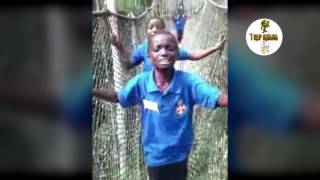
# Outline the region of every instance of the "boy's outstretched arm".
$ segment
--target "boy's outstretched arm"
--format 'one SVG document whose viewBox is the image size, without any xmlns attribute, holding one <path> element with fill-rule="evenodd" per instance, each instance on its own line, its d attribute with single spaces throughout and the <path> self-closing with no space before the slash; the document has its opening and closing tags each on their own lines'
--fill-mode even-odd
<svg viewBox="0 0 320 180">
<path fill-rule="evenodd" d="M 113 88 L 104 89 L 100 89 L 94 88 L 92 92 L 93 94 L 93 96 L 95 96 L 99 98 L 103 98 L 101 99 L 111 102 L 115 102 L 115 103 L 119 102 L 118 100 L 118 96 L 116 90 L 112 87 Z"/>
<path fill-rule="evenodd" d="M 131 56 L 131 49 L 126 47 L 125 46 L 119 39 L 119 37 L 114 35 L 113 37 L 112 35 L 112 40 L 111 42 L 114 46 L 118 48 L 120 56 L 120 59 L 123 64 L 124 65 L 126 69 L 130 69 L 134 67 L 134 63 L 133 65 L 130 60 Z"/>
<path fill-rule="evenodd" d="M 226 93 L 222 93 L 219 98 L 218 101 L 218 107 L 227 107 L 228 105 L 228 95 Z"/>
<path fill-rule="evenodd" d="M 196 61 L 206 57 L 216 51 L 223 47 L 224 44 L 226 40 L 222 35 L 220 38 L 220 39 L 214 46 L 204 50 L 194 51 L 190 52 L 188 56 L 190 57 L 187 59 L 191 60 Z"/>
</svg>

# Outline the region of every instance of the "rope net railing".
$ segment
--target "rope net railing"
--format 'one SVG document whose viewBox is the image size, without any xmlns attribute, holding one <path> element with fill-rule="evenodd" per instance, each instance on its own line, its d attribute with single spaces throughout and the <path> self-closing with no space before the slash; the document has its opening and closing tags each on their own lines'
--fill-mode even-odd
<svg viewBox="0 0 320 180">
<path fill-rule="evenodd" d="M 138 107 L 124 109 L 117 104 L 109 102 L 93 97 L 93 179 L 100 180 L 126 179 L 135 180 L 147 180 L 148 178 L 142 152 L 140 113 Z M 115 87 L 117 89 L 126 84 L 133 76 L 142 71 L 142 65 L 127 71 L 120 62 L 119 52 L 111 43 L 111 34 L 117 34 L 122 42 L 128 47 L 134 48 L 146 38 L 145 25 L 152 16 L 159 16 L 164 19 L 168 30 L 175 29 L 170 16 L 175 15 L 179 0 L 175 1 L 169 0 L 153 1 L 151 7 L 142 16 L 136 15 L 137 19 L 122 13 L 121 17 L 116 13 L 109 13 L 101 8 L 103 1 L 96 1 L 101 9 L 96 8 L 93 17 L 93 86 L 101 88 Z M 204 180 L 219 179 L 227 179 L 227 109 L 207 110 L 196 106 L 194 113 L 195 141 L 189 158 L 188 171 L 188 179 Z M 220 35 L 227 36 L 227 13 L 225 8 L 218 7 L 206 0 L 198 1 L 184 0 L 185 13 L 188 17 L 182 42 L 182 46 L 189 50 L 203 49 L 213 46 L 218 40 Z M 215 85 L 222 89 L 227 89 L 227 67 L 226 44 L 223 50 L 215 53 L 200 61 L 195 62 L 185 61 L 176 62 L 176 68 L 200 75 L 204 79 L 211 84 Z"/>
</svg>

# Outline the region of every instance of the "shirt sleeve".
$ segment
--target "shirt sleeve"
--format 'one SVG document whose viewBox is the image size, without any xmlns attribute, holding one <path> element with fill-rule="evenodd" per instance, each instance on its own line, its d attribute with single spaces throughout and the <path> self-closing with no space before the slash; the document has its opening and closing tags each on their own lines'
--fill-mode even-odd
<svg viewBox="0 0 320 180">
<path fill-rule="evenodd" d="M 186 49 L 179 47 L 178 54 L 178 60 L 185 60 L 189 59 L 189 53 Z"/>
<path fill-rule="evenodd" d="M 192 96 L 195 103 L 196 104 L 200 105 L 206 108 L 213 109 L 214 109 L 217 107 L 217 103 L 219 98 L 221 94 L 221 92 L 218 88 L 207 83 L 203 80 L 198 77 L 194 77 L 192 80 Z"/>
<path fill-rule="evenodd" d="M 140 75 L 138 75 L 134 77 L 134 78 L 130 80 L 126 86 L 121 88 L 118 92 L 118 99 L 121 106 L 125 108 L 128 107 L 133 106 L 137 104 L 141 101 L 141 93 L 139 83 L 140 79 Z"/>
<path fill-rule="evenodd" d="M 135 49 L 134 50 L 131 57 L 131 63 L 135 65 L 139 65 L 140 63 L 144 61 L 144 55 L 143 57 L 144 52 L 142 51 L 144 51 L 143 44 L 140 45 Z"/>
</svg>

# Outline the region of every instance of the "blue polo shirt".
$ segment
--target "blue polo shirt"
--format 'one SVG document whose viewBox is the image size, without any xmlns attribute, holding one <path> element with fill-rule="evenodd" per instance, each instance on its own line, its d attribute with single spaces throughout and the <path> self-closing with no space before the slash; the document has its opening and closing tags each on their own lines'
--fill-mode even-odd
<svg viewBox="0 0 320 180">
<path fill-rule="evenodd" d="M 146 39 L 142 44 L 138 45 L 138 47 L 133 51 L 131 59 L 131 63 L 137 65 L 143 62 L 144 62 L 144 70 L 142 71 L 148 71 L 152 70 L 153 66 L 152 62 L 148 55 L 148 42 Z M 181 60 L 185 60 L 189 58 L 189 54 L 188 53 L 185 49 L 181 48 L 179 48 L 178 55 L 178 59 Z"/>
<path fill-rule="evenodd" d="M 129 107 L 138 104 L 141 108 L 142 132 L 142 140 L 145 160 L 148 166 L 156 166 L 174 163 L 186 159 L 191 149 L 193 142 L 194 136 L 192 120 L 193 111 L 193 107 L 197 104 L 207 108 L 214 109 L 217 107 L 217 100 L 221 93 L 219 89 L 208 84 L 195 75 L 180 71 L 175 71 L 171 82 L 166 91 L 161 92 L 156 85 L 154 79 L 154 71 L 142 72 L 129 81 L 127 85 L 118 92 L 118 99 L 122 107 Z"/>
</svg>

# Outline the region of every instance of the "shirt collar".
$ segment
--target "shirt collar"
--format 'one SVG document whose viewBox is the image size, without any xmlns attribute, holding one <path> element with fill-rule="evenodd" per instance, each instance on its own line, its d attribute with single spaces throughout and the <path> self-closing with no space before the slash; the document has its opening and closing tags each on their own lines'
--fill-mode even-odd
<svg viewBox="0 0 320 180">
<path fill-rule="evenodd" d="M 165 92 L 167 91 L 170 92 L 177 94 L 179 94 L 181 92 L 182 86 L 180 82 L 178 81 L 181 81 L 178 74 L 178 71 L 174 70 L 173 69 L 174 73 L 173 71 L 174 74 L 172 79 L 169 85 L 167 90 Z M 147 89 L 148 93 L 154 92 L 156 91 L 160 91 L 155 82 L 154 77 L 154 69 L 152 69 L 149 74 L 147 86 Z"/>
</svg>

